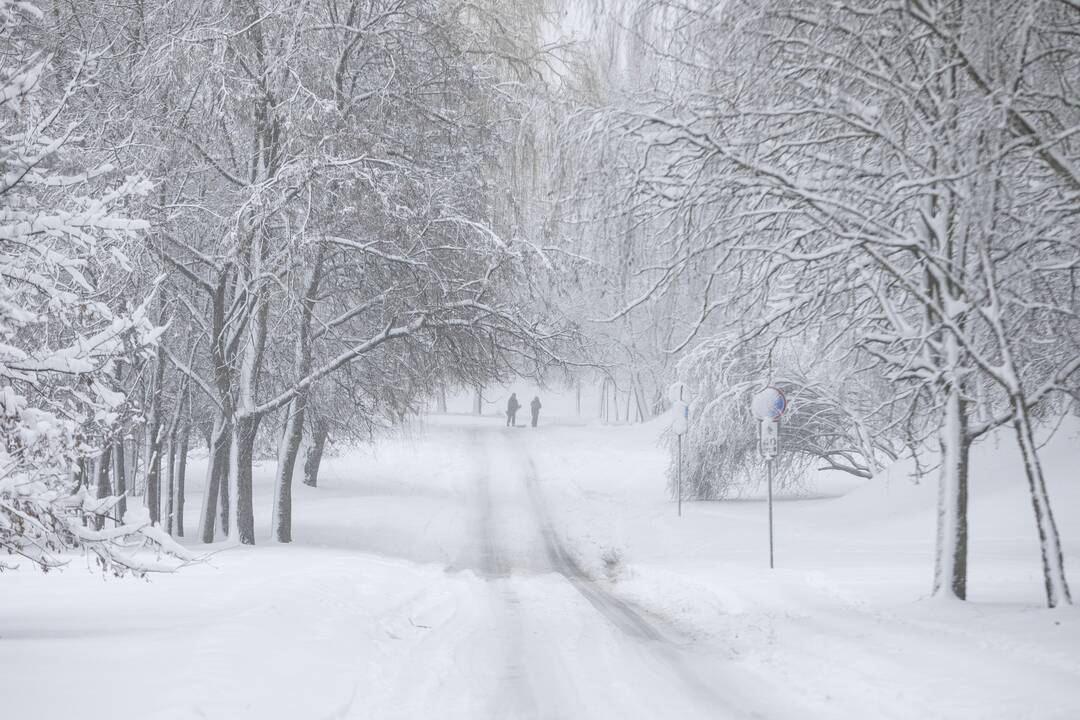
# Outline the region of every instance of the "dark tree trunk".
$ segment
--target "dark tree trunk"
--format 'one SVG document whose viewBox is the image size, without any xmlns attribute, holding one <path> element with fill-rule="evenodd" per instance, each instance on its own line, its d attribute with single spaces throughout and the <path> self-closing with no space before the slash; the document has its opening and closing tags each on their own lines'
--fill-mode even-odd
<svg viewBox="0 0 1080 720">
<path fill-rule="evenodd" d="M 174 519 L 175 465 L 175 459 L 176 449 L 174 438 L 168 439 L 168 448 L 166 453 L 167 461 L 167 467 L 166 480 L 164 499 L 164 522 L 166 533 L 173 535 Z"/>
<path fill-rule="evenodd" d="M 229 537 L 231 530 L 231 481 L 229 469 L 231 446 L 231 437 L 226 435 L 225 461 L 221 468 L 215 468 L 215 472 L 219 475 L 219 498 L 218 502 L 219 508 L 220 534 L 225 537 Z"/>
<path fill-rule="evenodd" d="M 110 484 L 110 461 L 112 453 L 112 448 L 107 444 L 95 465 L 95 473 L 94 494 L 97 499 L 105 498 L 112 494 Z M 104 515 L 100 514 L 95 514 L 92 523 L 92 527 L 96 530 L 101 530 L 104 526 Z"/>
<path fill-rule="evenodd" d="M 131 496 L 138 496 L 140 464 L 144 461 L 141 454 L 143 447 L 141 440 L 143 433 L 141 427 L 132 428 L 132 437 L 130 443 L 130 461 L 127 468 L 127 487 Z"/>
<path fill-rule="evenodd" d="M 284 432 L 280 442 L 272 522 L 272 528 L 275 539 L 280 542 L 291 542 L 292 499 L 293 474 L 303 435 L 306 408 L 308 400 L 306 392 L 299 392 L 288 406 Z M 301 379 L 310 372 L 312 362 L 311 339 L 311 325 L 318 296 L 318 291 L 322 277 L 323 248 L 319 245 L 304 285 L 302 310 L 294 356 L 296 377 Z"/>
<path fill-rule="evenodd" d="M 190 431 L 190 425 L 185 425 L 181 435 L 175 477 L 175 521 L 176 535 L 184 538 L 185 485 L 186 481 L 186 464 L 189 447 Z"/>
<path fill-rule="evenodd" d="M 230 429 L 223 415 L 219 413 L 216 419 L 208 448 L 209 457 L 200 523 L 200 542 L 211 543 L 215 541 L 215 527 L 218 514 L 219 502 L 222 498 L 222 489 L 225 485 L 224 479 L 228 471 L 229 459 Z M 223 524 L 223 531 L 227 531 L 227 526 Z"/>
<path fill-rule="evenodd" d="M 273 525 L 274 536 L 277 541 L 285 543 L 291 542 L 292 479 L 303 436 L 306 397 L 300 393 L 288 407 L 285 429 L 280 445 L 276 480 Z"/>
<path fill-rule="evenodd" d="M 211 323 L 214 340 L 211 347 L 211 357 L 215 388 L 220 406 L 211 432 L 210 453 L 200 524 L 200 540 L 205 543 L 212 543 L 218 535 L 215 531 L 216 518 L 220 518 L 220 533 L 227 536 L 229 531 L 229 498 L 228 479 L 233 412 L 232 397 L 232 375 L 230 371 L 232 357 L 226 340 L 225 319 L 227 300 L 231 283 L 229 272 L 221 272 L 218 277 L 211 305 Z"/>
<path fill-rule="evenodd" d="M 1014 426 L 1023 461 L 1039 539 L 1045 589 L 1048 607 L 1053 608 L 1063 604 L 1072 604 L 1071 593 L 1067 582 L 1060 536 L 1053 513 L 1038 452 L 1038 446 L 1027 409 L 1021 396 L 1014 395 L 1012 401 L 1014 416 Z"/>
<path fill-rule="evenodd" d="M 161 521 L 161 503 L 160 499 L 161 481 L 161 444 L 160 433 L 154 433 L 148 449 L 149 459 L 148 465 L 146 493 L 145 497 L 152 525 L 159 525 Z"/>
<path fill-rule="evenodd" d="M 126 460 L 125 444 L 122 438 L 114 444 L 113 449 L 114 474 L 115 482 L 115 492 L 120 498 L 115 508 L 117 525 L 122 525 L 127 506 L 127 500 L 126 495 L 127 491 Z"/>
<path fill-rule="evenodd" d="M 166 532 L 171 535 L 174 533 L 176 508 L 175 500 L 176 494 L 176 466 L 179 434 L 189 396 L 186 378 L 181 384 L 179 392 L 179 400 L 170 421 L 167 440 L 168 444 L 168 451 L 167 455 L 168 469 L 165 503 L 165 518 Z"/>
<path fill-rule="evenodd" d="M 236 487 L 236 534 L 242 544 L 255 544 L 252 492 L 252 476 L 253 454 L 258 425 L 259 416 L 239 415 L 234 418 L 233 435 L 233 458 Z"/>
<path fill-rule="evenodd" d="M 328 434 L 328 428 L 324 422 L 317 421 L 313 431 L 312 444 L 307 448 L 304 466 L 304 484 L 316 488 L 323 453 Z"/>
<path fill-rule="evenodd" d="M 122 431 L 112 446 L 110 459 L 113 464 L 113 479 L 114 491 L 119 499 L 113 510 L 115 514 L 115 523 L 118 527 L 123 524 L 123 518 L 126 512 L 126 499 L 127 485 L 125 455 L 125 445 Z M 115 369 L 115 378 L 119 387 L 123 380 L 122 363 L 117 362 Z"/>
<path fill-rule="evenodd" d="M 161 396 L 164 386 L 165 354 L 160 346 L 157 351 L 157 355 L 151 400 L 150 424 L 148 430 L 148 439 L 147 458 L 148 464 L 146 498 L 152 525 L 158 525 L 161 521 L 161 501 L 160 503 L 163 430 Z"/>
<path fill-rule="evenodd" d="M 937 528 L 937 550 L 933 595 L 950 594 L 961 600 L 966 600 L 968 548 L 968 480 L 971 439 L 967 432 L 968 420 L 968 407 L 960 388 L 952 388 L 946 401 L 946 419 L 941 432 L 943 454 L 940 471 Z"/>
</svg>

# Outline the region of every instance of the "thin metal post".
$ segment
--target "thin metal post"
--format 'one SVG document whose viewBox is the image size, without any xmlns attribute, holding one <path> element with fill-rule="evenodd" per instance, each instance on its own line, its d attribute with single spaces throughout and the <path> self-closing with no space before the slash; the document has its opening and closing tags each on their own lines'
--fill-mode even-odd
<svg viewBox="0 0 1080 720">
<path fill-rule="evenodd" d="M 774 568 L 773 526 L 773 495 L 772 491 L 773 487 L 773 460 L 770 458 L 767 463 L 768 469 L 768 510 L 769 532 L 769 551 L 770 569 Z"/>
<path fill-rule="evenodd" d="M 678 495 L 678 516 L 681 517 L 682 495 L 682 436 L 678 435 L 678 455 L 677 462 L 678 466 L 677 473 Z"/>
</svg>

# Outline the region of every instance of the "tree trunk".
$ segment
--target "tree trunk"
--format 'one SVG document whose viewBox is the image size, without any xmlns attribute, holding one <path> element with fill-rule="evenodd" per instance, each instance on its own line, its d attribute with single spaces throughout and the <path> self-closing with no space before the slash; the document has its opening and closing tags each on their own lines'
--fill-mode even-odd
<svg viewBox="0 0 1080 720">
<path fill-rule="evenodd" d="M 218 534 L 215 530 L 216 519 L 220 518 L 219 533 L 228 537 L 229 529 L 229 487 L 228 478 L 232 429 L 233 408 L 231 389 L 232 376 L 230 370 L 232 360 L 226 339 L 225 314 L 230 285 L 230 273 L 224 272 L 219 274 L 211 305 L 212 336 L 211 357 L 215 388 L 220 405 L 216 414 L 211 437 L 204 495 L 200 521 L 200 540 L 205 543 L 212 543 Z"/>
<path fill-rule="evenodd" d="M 275 484 L 275 494 L 272 521 L 272 531 L 276 541 L 286 543 L 291 542 L 292 492 L 293 475 L 302 440 L 306 400 L 304 395 L 300 394 L 289 404 L 284 433 L 280 441 Z"/>
<path fill-rule="evenodd" d="M 218 535 L 222 537 L 230 537 L 232 533 L 232 510 L 234 502 L 233 482 L 230 469 L 231 465 L 232 429 L 231 425 L 223 440 L 225 447 L 223 454 L 225 460 L 220 470 L 219 493 L 218 499 L 220 527 Z"/>
<path fill-rule="evenodd" d="M 127 475 L 127 486 L 136 497 L 138 497 L 139 475 L 139 465 L 145 463 L 146 461 L 143 455 L 144 444 L 140 441 L 144 434 L 140 427 L 137 433 L 132 433 L 132 460 L 129 475 Z"/>
<path fill-rule="evenodd" d="M 145 502 L 146 506 L 149 510 L 152 525 L 159 525 L 161 521 L 161 504 L 160 500 L 161 480 L 161 432 L 156 432 L 153 436 L 147 451 L 149 456 L 147 471 Z"/>
<path fill-rule="evenodd" d="M 643 387 L 640 378 L 639 374 L 632 385 L 636 410 L 639 421 L 643 423 L 647 421 L 649 417 L 647 412 Z"/>
<path fill-rule="evenodd" d="M 313 487 L 317 487 L 317 481 L 325 444 L 328 434 L 328 427 L 323 421 L 315 421 L 312 443 L 306 450 L 304 466 L 304 484 Z"/>
<path fill-rule="evenodd" d="M 229 475 L 230 493 L 235 501 L 235 510 L 233 532 L 230 536 L 243 544 L 255 545 L 252 493 L 252 472 L 254 444 L 256 437 L 259 417 L 251 415 L 238 415 L 234 418 L 230 458 L 230 471 Z"/>
<path fill-rule="evenodd" d="M 608 382 L 606 378 L 601 383 L 599 418 L 605 425 L 608 420 L 607 393 L 607 386 Z"/>
<path fill-rule="evenodd" d="M 161 504 L 160 500 L 161 480 L 160 473 L 164 423 L 162 419 L 162 392 L 164 388 L 164 376 L 165 354 L 162 348 L 158 347 L 153 385 L 151 393 L 150 414 L 150 422 L 148 428 L 146 458 L 147 456 L 146 492 L 145 497 L 152 525 L 161 524 Z"/>
<path fill-rule="evenodd" d="M 185 500 L 186 466 L 190 435 L 190 424 L 185 424 L 181 434 L 175 476 L 175 498 L 174 502 L 175 516 L 175 528 L 177 537 L 184 537 L 185 532 L 184 525 Z"/>
<path fill-rule="evenodd" d="M 123 518 L 126 511 L 126 498 L 127 484 L 125 462 L 124 434 L 122 430 L 112 446 L 109 459 L 113 464 L 114 491 L 119 499 L 114 509 L 115 515 L 115 523 L 118 527 L 123 524 Z M 115 378 L 118 386 L 122 386 L 123 378 L 123 363 L 115 362 Z"/>
<path fill-rule="evenodd" d="M 147 451 L 149 456 L 145 500 L 150 513 L 151 525 L 157 525 L 161 524 L 161 501 L 160 497 L 161 483 L 161 461 L 162 449 L 161 434 L 160 430 L 154 433 Z"/>
<path fill-rule="evenodd" d="M 175 524 L 176 468 L 179 432 L 182 423 L 186 405 L 189 401 L 188 385 L 186 378 L 181 382 L 178 394 L 179 400 L 175 408 L 170 421 L 167 436 L 168 450 L 167 454 L 168 462 L 168 470 L 166 492 L 163 499 L 165 507 L 164 513 L 166 530 L 168 534 L 173 535 Z"/>
<path fill-rule="evenodd" d="M 95 464 L 95 471 L 94 494 L 97 499 L 105 498 L 111 495 L 110 478 L 109 470 L 112 453 L 112 449 L 111 445 L 106 445 L 96 463 Z M 104 525 L 104 515 L 96 514 L 93 519 L 91 524 L 95 530 L 101 530 Z"/>
<path fill-rule="evenodd" d="M 163 495 L 164 507 L 163 515 L 164 519 L 165 530 L 169 535 L 173 535 L 174 519 L 175 470 L 176 450 L 174 438 L 170 437 L 168 441 L 168 449 L 166 454 L 167 460 L 167 478 L 165 491 Z"/>
<path fill-rule="evenodd" d="M 1019 398 L 1013 397 L 1014 425 L 1023 460 L 1039 538 L 1045 589 L 1048 606 L 1052 608 L 1062 604 L 1071 604 L 1071 597 L 1066 577 L 1060 538 L 1053 515 L 1029 414 Z"/>
<path fill-rule="evenodd" d="M 939 480 L 937 522 L 937 543 L 933 595 L 954 597 L 962 600 L 966 599 L 966 580 L 968 547 L 967 528 L 968 484 L 968 461 L 970 442 L 967 432 L 967 408 L 959 387 L 952 384 L 947 397 L 944 422 L 941 432 L 943 454 Z"/>
<path fill-rule="evenodd" d="M 1071 596 L 1067 582 L 1059 533 L 1053 516 L 1028 405 L 1012 349 L 1013 338 L 1003 325 L 997 274 L 988 243 L 984 241 L 978 247 L 988 297 L 990 301 L 990 321 L 995 333 L 1005 371 L 997 380 L 1009 393 L 1013 424 L 1022 457 L 1038 533 L 1047 603 L 1051 609 L 1063 603 L 1071 605 Z"/>
<path fill-rule="evenodd" d="M 135 480 L 136 494 L 140 497 L 144 507 L 149 507 L 147 501 L 150 466 L 152 455 L 151 447 L 153 434 L 151 430 L 152 424 L 149 420 L 141 425 L 140 452 L 140 467 Z"/>
<path fill-rule="evenodd" d="M 483 399 L 482 388 L 476 387 L 474 393 L 474 399 L 473 408 L 474 414 L 478 416 L 482 415 L 482 405 Z"/>
<path fill-rule="evenodd" d="M 208 460 L 202 508 L 200 515 L 199 539 L 204 543 L 212 543 L 215 539 L 215 528 L 223 485 L 229 464 L 229 449 L 231 429 L 228 425 L 223 413 L 219 412 L 215 420 L 208 449 Z"/>
<path fill-rule="evenodd" d="M 120 498 L 116 506 L 116 524 L 121 525 L 126 512 L 127 502 L 126 494 L 127 492 L 126 457 L 125 444 L 123 438 L 119 438 L 113 447 L 114 476 L 115 480 L 115 492 Z"/>
<path fill-rule="evenodd" d="M 284 432 L 280 442 L 276 475 L 274 503 L 272 519 L 272 534 L 277 541 L 286 543 L 291 541 L 292 497 L 293 474 L 302 439 L 307 398 L 307 393 L 299 393 L 288 406 Z M 295 349 L 295 370 L 298 378 L 302 378 L 310 372 L 312 360 L 311 351 L 311 326 L 322 275 L 323 249 L 319 244 L 312 264 L 304 283 L 301 315 Z"/>
</svg>

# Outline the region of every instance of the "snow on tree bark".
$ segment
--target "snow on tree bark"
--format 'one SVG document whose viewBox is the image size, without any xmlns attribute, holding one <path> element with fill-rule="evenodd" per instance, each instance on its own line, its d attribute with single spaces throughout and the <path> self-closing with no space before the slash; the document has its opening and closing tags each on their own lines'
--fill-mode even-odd
<svg viewBox="0 0 1080 720">
<path fill-rule="evenodd" d="M 174 500 L 175 518 L 175 533 L 177 537 L 184 537 L 185 533 L 184 517 L 186 500 L 186 478 L 187 456 L 189 451 L 190 429 L 190 423 L 185 423 L 181 432 L 179 449 L 177 455 L 177 461 L 175 479 L 175 496 Z"/>
<path fill-rule="evenodd" d="M 304 484 L 311 487 L 317 487 L 318 477 L 325 446 L 328 436 L 328 426 L 323 421 L 316 421 L 312 434 L 311 444 L 306 450 L 304 464 Z"/>
<path fill-rule="evenodd" d="M 308 392 L 304 391 L 297 394 L 286 408 L 285 428 L 279 444 L 279 454 L 275 480 L 275 493 L 272 517 L 272 534 L 277 542 L 292 542 L 292 488 L 294 469 L 302 441 Z M 294 354 L 297 380 L 302 379 L 310 373 L 312 364 L 311 329 L 323 273 L 324 248 L 319 246 L 305 279 L 301 296 L 302 305 Z"/>
<path fill-rule="evenodd" d="M 968 510 L 968 476 L 970 440 L 966 431 L 966 410 L 960 387 L 954 384 L 950 387 L 946 400 L 945 415 L 941 432 L 942 461 L 939 476 L 937 514 L 937 534 L 933 591 L 934 596 L 950 596 L 964 601 L 967 596 L 967 568 L 968 546 L 967 514 Z"/>
<path fill-rule="evenodd" d="M 230 433 L 223 414 L 219 413 L 215 419 L 210 441 L 202 504 L 200 515 L 199 538 L 202 543 L 211 543 L 215 541 L 219 504 L 225 485 L 223 476 L 228 471 L 229 461 Z"/>
<path fill-rule="evenodd" d="M 1054 518 L 1038 453 L 1038 448 L 1027 410 L 1017 398 L 1015 402 L 1015 418 L 1013 424 L 1022 456 L 1038 533 L 1047 605 L 1052 608 L 1064 604 L 1071 604 L 1072 600 L 1065 572 L 1064 559 L 1059 532 Z"/>
</svg>

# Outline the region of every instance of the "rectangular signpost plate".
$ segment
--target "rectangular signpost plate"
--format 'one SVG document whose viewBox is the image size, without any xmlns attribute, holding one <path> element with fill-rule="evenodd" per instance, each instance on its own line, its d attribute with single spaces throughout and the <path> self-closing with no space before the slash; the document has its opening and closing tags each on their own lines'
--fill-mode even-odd
<svg viewBox="0 0 1080 720">
<path fill-rule="evenodd" d="M 778 453 L 778 423 L 770 420 L 762 420 L 760 434 L 760 449 L 762 456 L 770 459 L 775 457 Z"/>
</svg>

